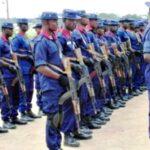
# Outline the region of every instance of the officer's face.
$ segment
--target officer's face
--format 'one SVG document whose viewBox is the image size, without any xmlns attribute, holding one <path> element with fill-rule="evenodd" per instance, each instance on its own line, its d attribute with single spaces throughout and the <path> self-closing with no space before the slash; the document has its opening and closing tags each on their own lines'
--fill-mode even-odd
<svg viewBox="0 0 150 150">
<path fill-rule="evenodd" d="M 139 30 L 142 32 L 144 32 L 145 28 L 145 26 L 141 26 Z"/>
<path fill-rule="evenodd" d="M 125 22 L 123 23 L 122 24 L 124 29 L 128 29 L 129 27 L 129 23 Z"/>
<path fill-rule="evenodd" d="M 4 33 L 7 37 L 11 37 L 13 34 L 13 29 L 4 29 Z"/>
<path fill-rule="evenodd" d="M 93 29 L 97 28 L 97 20 L 93 19 L 94 20 L 90 20 L 90 23 L 91 27 L 95 28 Z"/>
<path fill-rule="evenodd" d="M 41 28 L 35 28 L 36 33 L 37 35 L 40 34 Z"/>
<path fill-rule="evenodd" d="M 48 20 L 47 22 L 47 26 L 49 31 L 56 31 L 58 26 L 57 20 Z"/>
<path fill-rule="evenodd" d="M 89 19 L 86 17 L 81 18 L 81 21 L 80 21 L 83 26 L 85 26 L 89 24 Z"/>
<path fill-rule="evenodd" d="M 21 31 L 26 32 L 27 32 L 29 27 L 28 28 L 28 24 L 21 24 L 20 27 Z"/>
<path fill-rule="evenodd" d="M 117 32 L 118 26 L 110 26 L 110 31 L 114 33 L 116 33 Z"/>
<path fill-rule="evenodd" d="M 104 33 L 104 28 L 98 28 L 97 31 L 98 36 L 99 35 L 103 35 Z"/>
<path fill-rule="evenodd" d="M 65 26 L 69 31 L 73 31 L 76 27 L 76 23 L 77 24 L 76 20 L 70 19 L 66 19 L 64 23 L 65 23 Z"/>
</svg>

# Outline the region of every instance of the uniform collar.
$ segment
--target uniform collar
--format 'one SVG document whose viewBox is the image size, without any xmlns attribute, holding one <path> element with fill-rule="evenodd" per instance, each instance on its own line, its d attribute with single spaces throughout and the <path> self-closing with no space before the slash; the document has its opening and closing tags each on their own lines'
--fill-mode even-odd
<svg viewBox="0 0 150 150">
<path fill-rule="evenodd" d="M 94 29 L 89 25 L 87 25 L 86 28 L 87 31 L 90 31 Z"/>
<path fill-rule="evenodd" d="M 83 26 L 77 25 L 76 28 L 77 30 L 83 33 L 85 32 L 85 28 Z"/>
<path fill-rule="evenodd" d="M 18 34 L 22 36 L 25 36 L 25 33 L 20 31 Z"/>
<path fill-rule="evenodd" d="M 9 39 L 4 35 L 1 36 L 1 37 L 5 42 L 9 42 Z"/>
<path fill-rule="evenodd" d="M 71 31 L 65 29 L 61 29 L 60 31 L 65 37 L 70 38 L 71 36 Z"/>
<path fill-rule="evenodd" d="M 54 32 L 54 35 L 49 35 L 49 33 L 45 31 L 41 30 L 40 35 L 42 35 L 50 40 L 56 40 L 56 34 Z"/>
<path fill-rule="evenodd" d="M 114 36 L 116 35 L 112 32 L 110 31 L 107 31 L 106 34 L 113 36 Z"/>
</svg>

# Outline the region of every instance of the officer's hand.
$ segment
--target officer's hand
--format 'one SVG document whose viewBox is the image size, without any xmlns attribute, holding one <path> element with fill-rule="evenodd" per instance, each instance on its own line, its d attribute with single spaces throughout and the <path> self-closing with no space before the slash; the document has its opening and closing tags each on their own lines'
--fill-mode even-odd
<svg viewBox="0 0 150 150">
<path fill-rule="evenodd" d="M 82 69 L 80 65 L 76 64 L 72 64 L 71 69 L 72 67 L 72 69 L 75 73 L 80 74 L 82 73 Z"/>
<path fill-rule="evenodd" d="M 59 79 L 58 79 L 61 86 L 65 87 L 69 87 L 69 82 L 68 78 L 64 75 L 60 75 Z"/>
<path fill-rule="evenodd" d="M 29 55 L 30 56 L 26 56 L 25 59 L 29 61 L 33 62 L 33 56 Z"/>
<path fill-rule="evenodd" d="M 90 58 L 84 58 L 84 62 L 88 67 L 89 65 L 89 67 L 94 65 L 94 60 Z"/>
<path fill-rule="evenodd" d="M 15 66 L 11 65 L 9 65 L 8 68 L 12 73 L 16 73 L 17 72 L 17 68 Z"/>
</svg>

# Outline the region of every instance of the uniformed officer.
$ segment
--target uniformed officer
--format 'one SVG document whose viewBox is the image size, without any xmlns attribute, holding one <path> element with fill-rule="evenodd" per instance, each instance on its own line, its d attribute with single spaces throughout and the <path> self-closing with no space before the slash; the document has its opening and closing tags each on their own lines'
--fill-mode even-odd
<svg viewBox="0 0 150 150">
<path fill-rule="evenodd" d="M 7 133 L 8 131 L 8 130 L 2 127 L 0 127 L 0 133 Z M 0 89 L 0 107 L 1 109 L 1 105 L 3 97 L 2 91 Z M 3 77 L 1 76 L 0 76 L 1 79 Z"/>
<path fill-rule="evenodd" d="M 74 51 L 76 47 L 75 43 L 72 38 L 72 34 L 71 32 L 75 29 L 76 25 L 76 21 L 78 18 L 77 13 L 75 11 L 71 10 L 64 10 L 63 12 L 63 16 L 64 28 L 61 29 L 58 34 L 58 38 L 60 42 L 62 47 L 62 51 L 63 53 L 66 57 L 75 58 L 76 56 L 74 52 Z M 71 146 L 70 141 L 71 136 L 70 135 L 70 131 L 72 131 L 75 136 L 75 138 L 82 139 L 88 139 L 92 136 L 84 132 L 85 130 L 79 132 L 81 133 L 77 133 L 75 129 L 72 128 L 71 124 L 66 125 L 64 124 L 62 128 L 62 129 L 65 134 L 65 144 Z M 74 63 L 72 63 L 73 75 L 77 83 L 79 79 L 80 79 L 80 77 L 79 75 L 81 70 L 78 64 Z M 67 107 L 66 105 L 66 110 L 69 110 L 70 112 L 70 116 L 67 117 L 66 120 L 69 120 L 72 115 L 73 115 L 72 110 L 69 105 Z"/>
<path fill-rule="evenodd" d="M 123 18 L 119 20 L 120 22 L 120 26 L 117 32 L 118 36 L 120 37 L 121 41 L 125 46 L 128 52 L 128 53 L 132 53 L 131 45 L 129 36 L 128 35 L 126 30 L 128 29 L 129 25 L 129 24 L 132 20 L 127 18 Z M 128 93 L 130 97 L 136 96 L 140 95 L 135 91 L 133 91 L 133 87 L 132 74 L 129 76 L 128 75 L 128 80 L 127 84 L 128 88 Z M 131 68 L 131 62 L 132 62 L 129 56 L 129 60 L 130 66 Z"/>
<path fill-rule="evenodd" d="M 41 95 L 41 91 L 39 79 L 39 75 L 36 71 L 35 78 L 35 87 L 37 94 L 36 92 L 37 96 L 36 94 L 37 98 L 37 104 L 39 108 L 38 116 L 41 117 L 44 115 L 42 111 L 42 104 Z M 32 41 L 33 43 L 37 40 L 36 39 L 40 33 L 41 31 L 42 25 L 43 24 L 40 23 L 36 24 L 33 28 L 35 29 L 36 35 Z"/>
<path fill-rule="evenodd" d="M 127 33 L 130 39 L 131 47 L 133 51 L 134 55 L 133 58 L 134 56 L 134 58 L 131 64 L 132 69 L 133 89 L 136 93 L 141 94 L 143 93 L 140 91 L 141 81 L 141 68 L 142 52 L 142 42 L 141 44 L 139 40 L 138 42 L 137 36 L 135 32 L 136 21 L 135 23 L 134 19 L 133 21 L 129 23 L 129 26 L 127 30 Z"/>
<path fill-rule="evenodd" d="M 149 105 L 149 139 L 150 137 L 150 25 L 148 25 L 144 33 L 143 39 L 144 41 L 144 59 L 147 64 L 146 67 L 145 74 L 145 78 L 147 86 L 148 91 Z M 147 6 L 150 8 L 150 2 L 146 4 L 148 5 Z"/>
<path fill-rule="evenodd" d="M 19 28 L 19 33 L 13 38 L 12 42 L 13 46 L 13 51 L 18 54 L 17 55 L 19 59 L 19 64 L 23 75 L 24 83 L 25 81 L 26 90 L 25 97 L 20 91 L 20 106 L 19 111 L 20 109 L 22 119 L 26 120 L 27 121 L 33 121 L 33 118 L 37 118 L 37 116 L 32 112 L 31 107 L 32 109 L 32 103 L 31 105 L 33 93 L 33 74 L 32 70 L 34 66 L 33 59 L 32 49 L 31 44 L 29 39 L 27 38 L 26 33 L 28 30 L 28 20 L 24 18 L 20 18 L 22 19 L 18 19 L 17 21 Z"/>
<path fill-rule="evenodd" d="M 90 44 L 90 40 L 89 40 L 87 31 L 86 30 L 86 26 L 88 25 L 89 21 L 88 16 L 84 10 L 80 10 L 82 11 L 77 11 L 77 13 L 81 18 L 78 20 L 76 28 L 73 32 L 72 34 L 73 40 L 76 44 L 77 48 L 80 48 L 83 56 L 85 65 L 88 67 L 89 73 L 95 72 L 94 71 L 94 61 L 92 56 L 88 51 L 88 44 Z M 95 117 L 94 113 L 93 115 L 93 110 L 91 102 L 91 97 L 89 97 L 88 92 L 85 85 L 85 87 L 82 87 L 80 92 L 81 94 L 81 100 L 83 100 L 84 101 L 82 111 L 83 109 L 83 113 L 81 114 L 83 118 L 83 122 L 85 122 L 85 125 L 89 127 L 90 128 L 94 129 L 95 128 L 99 128 L 99 125 L 103 125 L 107 123 L 99 118 Z"/>
<path fill-rule="evenodd" d="M 69 110 L 74 108 L 71 107 L 71 101 L 67 101 L 65 104 L 63 111 L 65 111 L 64 114 L 62 126 L 61 128 L 55 125 L 55 121 L 52 121 L 56 118 L 55 117 L 60 111 L 59 104 L 58 106 L 60 96 L 66 92 L 66 88 L 70 86 L 69 85 L 68 78 L 57 70 L 56 67 L 61 69 L 62 70 L 64 69 L 63 66 L 61 59 L 62 59 L 62 55 L 60 51 L 59 52 L 60 46 L 60 44 L 55 35 L 55 31 L 57 30 L 57 21 L 58 17 L 56 13 L 50 12 L 43 12 L 41 17 L 42 23 L 42 30 L 36 41 L 34 48 L 35 54 L 35 65 L 37 69 L 37 70 L 40 74 L 39 79 L 41 87 L 42 97 L 42 103 L 43 101 L 42 108 L 43 112 L 48 115 L 47 116 L 46 135 L 46 139 L 47 145 L 50 150 L 60 150 L 61 148 L 61 137 L 60 130 L 61 130 L 66 133 L 67 132 L 69 138 L 65 139 L 65 144 L 70 146 L 77 147 L 79 146 L 79 144 L 70 134 L 74 129 L 76 125 L 75 121 L 75 117 L 71 111 Z M 71 128 L 67 128 L 70 127 L 71 125 Z"/>
<path fill-rule="evenodd" d="M 11 45 L 9 39 L 12 36 L 13 32 L 13 24 L 8 22 L 4 22 L 2 26 L 2 36 L 0 39 L 0 51 L 1 63 L 2 67 L 1 68 L 3 73 L 3 77 L 6 84 L 6 86 L 8 90 L 8 97 L 3 95 L 3 99 L 1 108 L 2 110 L 2 119 L 4 122 L 4 127 L 9 129 L 14 128 L 16 128 L 17 127 L 13 124 L 21 124 L 19 125 L 27 124 L 27 122 L 19 119 L 17 117 L 18 113 L 17 113 L 19 102 L 19 97 L 18 92 L 19 86 L 18 82 L 14 83 L 13 83 L 16 78 L 16 67 L 13 62 L 13 57 L 11 51 Z M 9 105 L 8 103 L 9 100 Z"/>
<path fill-rule="evenodd" d="M 98 24 L 97 31 L 97 36 L 99 40 L 99 42 L 102 47 L 104 44 L 107 49 L 104 50 L 107 51 L 108 51 L 108 57 L 107 62 L 110 63 L 110 56 L 115 58 L 115 56 L 111 53 L 110 48 L 112 46 L 110 46 L 112 42 L 109 39 L 112 38 L 113 33 L 110 34 L 110 25 L 112 25 L 111 21 L 110 23 L 109 21 L 109 26 L 107 25 L 109 28 L 108 27 L 107 32 L 104 32 L 105 27 L 103 22 L 100 20 Z M 118 108 L 122 106 L 123 108 L 123 104 L 121 104 L 121 101 L 117 100 L 117 91 L 115 77 L 113 70 L 113 60 L 110 65 L 110 69 L 112 70 L 112 74 L 114 79 L 114 84 L 113 86 L 110 80 L 110 75 L 108 75 L 104 78 L 107 78 L 105 79 L 107 87 L 108 94 L 111 100 L 110 100 L 105 104 L 107 105 L 113 109 L 114 108 Z M 115 100 L 115 104 L 114 102 Z M 108 37 L 109 35 L 109 38 Z"/>
</svg>

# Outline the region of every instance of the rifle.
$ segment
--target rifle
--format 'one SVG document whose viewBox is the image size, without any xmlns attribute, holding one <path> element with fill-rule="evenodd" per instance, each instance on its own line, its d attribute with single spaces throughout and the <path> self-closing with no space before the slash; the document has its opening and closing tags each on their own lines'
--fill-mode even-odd
<svg viewBox="0 0 150 150">
<path fill-rule="evenodd" d="M 24 95 L 26 93 L 26 89 L 23 77 L 22 76 L 21 70 L 19 65 L 17 55 L 13 52 L 12 47 L 10 44 L 10 52 L 12 56 L 12 58 L 16 67 L 16 71 L 17 77 L 19 80 L 19 84 L 21 89 Z M 14 83 L 13 82 L 13 84 L 14 84 Z"/>
<path fill-rule="evenodd" d="M 102 94 L 103 92 L 103 97 L 106 103 L 106 87 L 105 82 L 103 76 L 102 70 L 100 64 L 100 63 L 104 58 L 102 55 L 96 52 L 95 51 L 93 43 L 91 43 L 88 45 L 89 49 L 89 53 L 90 51 L 92 55 L 94 60 L 95 60 L 94 67 L 95 70 L 98 78 L 102 93 L 101 91 Z M 97 53 L 99 56 L 100 57 L 97 57 Z"/>
<path fill-rule="evenodd" d="M 87 87 L 88 91 L 92 104 L 93 109 L 95 114 L 97 114 L 97 111 L 95 106 L 96 102 L 95 98 L 95 94 L 92 81 L 91 80 L 87 66 L 84 64 L 83 58 L 80 48 L 79 48 L 75 50 L 75 52 L 77 59 L 79 63 L 82 68 L 81 78 L 78 84 L 78 90 L 81 86 L 81 85 L 85 83 Z"/>
<path fill-rule="evenodd" d="M 7 105 L 9 108 L 10 110 L 11 108 L 11 106 L 9 100 L 9 96 L 6 84 L 5 84 L 1 70 L 0 71 L 0 85 L 3 95 L 5 98 Z"/>
<path fill-rule="evenodd" d="M 71 97 L 74 111 L 76 120 L 77 128 L 77 129 L 80 134 L 80 127 L 79 123 L 81 119 L 80 118 L 80 106 L 79 102 L 80 103 L 77 93 L 77 89 L 75 81 L 72 76 L 71 65 L 69 58 L 62 58 L 62 62 L 65 70 L 65 72 L 68 78 L 69 82 L 69 86 L 70 90 L 69 90 L 71 93 Z"/>
</svg>

